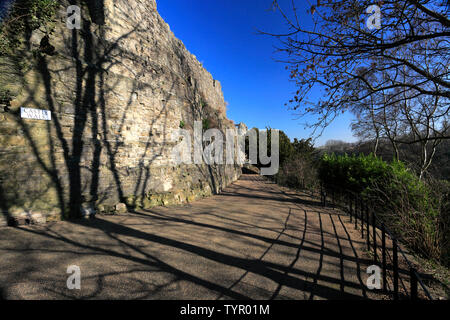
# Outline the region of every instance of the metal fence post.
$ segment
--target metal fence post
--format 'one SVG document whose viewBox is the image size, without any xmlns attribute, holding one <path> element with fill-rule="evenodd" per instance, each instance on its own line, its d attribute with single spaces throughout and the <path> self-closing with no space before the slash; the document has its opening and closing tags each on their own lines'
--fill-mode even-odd
<svg viewBox="0 0 450 320">
<path fill-rule="evenodd" d="M 393 285 L 394 289 L 394 300 L 398 300 L 399 299 L 398 292 L 399 279 L 398 264 L 398 256 L 397 239 L 393 238 L 395 239 L 392 239 L 393 245 L 393 263 L 394 281 Z"/>
<path fill-rule="evenodd" d="M 355 230 L 357 229 L 357 225 L 358 213 L 357 196 L 354 196 L 355 204 L 354 210 L 355 218 Z"/>
<path fill-rule="evenodd" d="M 387 277 L 386 258 L 386 237 L 384 224 L 383 222 L 381 226 L 382 234 L 382 265 L 383 287 L 383 291 L 386 292 L 387 292 Z"/>
<path fill-rule="evenodd" d="M 418 290 L 417 292 L 418 285 L 417 280 L 416 271 L 414 268 L 410 268 L 410 291 L 411 289 L 410 296 L 411 300 L 415 301 L 416 300 L 418 299 Z"/>
<path fill-rule="evenodd" d="M 376 226 L 376 215 L 374 211 L 372 209 L 372 219 L 373 237 L 373 241 L 374 259 L 375 264 L 377 261 L 377 240 L 376 233 L 377 235 Z"/>
<path fill-rule="evenodd" d="M 370 225 L 369 216 L 369 212 L 367 203 L 365 204 L 366 222 L 366 230 L 367 246 L 367 250 L 370 251 L 370 231 L 369 227 Z"/>
<path fill-rule="evenodd" d="M 334 210 L 335 207 L 335 190 L 333 186 L 332 191 L 332 200 L 331 198 L 332 202 L 332 206 Z"/>
<path fill-rule="evenodd" d="M 360 198 L 360 211 L 361 227 L 361 238 L 364 239 L 364 207 L 363 202 L 361 196 Z"/>
<path fill-rule="evenodd" d="M 351 194 L 348 194 L 349 206 L 350 219 L 350 223 L 352 223 L 352 220 L 353 216 L 352 218 L 353 213 L 352 204 L 352 198 Z"/>
<path fill-rule="evenodd" d="M 320 187 L 320 195 L 322 206 L 324 206 L 323 193 L 323 185 L 321 182 Z"/>
</svg>

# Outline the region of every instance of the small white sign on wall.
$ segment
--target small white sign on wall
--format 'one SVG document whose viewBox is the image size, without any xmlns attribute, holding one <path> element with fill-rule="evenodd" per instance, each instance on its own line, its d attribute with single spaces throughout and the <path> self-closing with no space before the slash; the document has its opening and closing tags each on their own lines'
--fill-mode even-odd
<svg viewBox="0 0 450 320">
<path fill-rule="evenodd" d="M 31 108 L 27 108 L 21 107 L 21 118 L 29 119 L 44 120 L 51 120 L 51 112 L 48 110 L 35 109 Z"/>
</svg>

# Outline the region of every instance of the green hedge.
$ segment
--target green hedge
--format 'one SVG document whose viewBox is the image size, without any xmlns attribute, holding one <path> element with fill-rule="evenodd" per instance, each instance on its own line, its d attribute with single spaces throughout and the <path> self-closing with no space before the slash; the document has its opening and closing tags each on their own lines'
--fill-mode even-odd
<svg viewBox="0 0 450 320">
<path fill-rule="evenodd" d="M 394 161 L 388 163 L 377 157 L 371 154 L 366 156 L 362 154 L 349 156 L 348 155 L 340 156 L 324 154 L 320 160 L 319 167 L 319 177 L 321 181 L 325 186 L 336 187 L 362 194 L 367 197 L 383 198 L 389 198 L 390 201 L 386 204 L 392 207 L 398 207 L 404 199 L 402 194 L 407 193 L 408 197 L 409 205 L 418 210 L 428 212 L 433 215 L 438 214 L 434 207 L 433 198 L 430 188 L 422 181 L 401 161 Z"/>
<path fill-rule="evenodd" d="M 351 191 L 362 195 L 365 200 L 370 200 L 374 209 L 392 231 L 406 242 L 410 248 L 425 256 L 439 261 L 447 265 L 449 261 L 448 252 L 448 225 L 442 222 L 447 220 L 448 213 L 445 209 L 446 205 L 444 191 L 439 187 L 431 186 L 423 181 L 402 162 L 398 161 L 386 162 L 372 155 L 349 155 L 340 156 L 324 154 L 319 161 L 318 172 L 321 183 L 327 188 L 331 188 Z"/>
<path fill-rule="evenodd" d="M 380 159 L 372 155 L 366 156 L 362 155 L 356 156 L 355 155 L 349 156 L 348 155 L 340 156 L 324 154 L 321 158 L 319 164 L 319 178 L 325 185 L 336 186 L 355 192 L 360 193 L 364 191 L 378 180 L 385 179 L 389 174 L 389 165 Z"/>
</svg>

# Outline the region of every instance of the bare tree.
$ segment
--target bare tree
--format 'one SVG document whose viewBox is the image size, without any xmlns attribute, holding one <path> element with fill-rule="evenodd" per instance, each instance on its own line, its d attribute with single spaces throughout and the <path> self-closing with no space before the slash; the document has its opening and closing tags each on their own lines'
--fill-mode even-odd
<svg viewBox="0 0 450 320">
<path fill-rule="evenodd" d="M 290 102 L 293 109 L 298 111 L 300 115 L 317 114 L 318 120 L 312 126 L 317 129 L 329 125 L 336 116 L 352 108 L 353 104 L 382 92 L 390 97 L 389 104 L 396 104 L 403 99 L 402 94 L 406 91 L 408 99 L 416 99 L 429 96 L 441 98 L 439 103 L 448 105 L 450 94 L 449 68 L 450 52 L 449 40 L 450 32 L 450 21 L 446 15 L 446 5 L 444 0 L 418 0 L 384 1 L 380 3 L 381 25 L 379 29 L 369 30 L 366 25 L 366 10 L 372 3 L 371 1 L 335 0 L 323 0 L 310 7 L 313 23 L 311 28 L 307 28 L 298 19 L 295 0 L 290 8 L 282 8 L 276 0 L 272 4 L 285 18 L 288 30 L 283 34 L 271 34 L 279 39 L 281 44 L 279 51 L 287 56 L 281 60 L 288 64 L 292 80 L 296 82 L 298 90 Z M 308 94 L 314 87 L 322 91 L 323 97 L 317 101 L 308 101 Z M 366 88 L 359 93 L 355 91 L 349 94 L 349 87 Z M 439 136 L 441 140 L 450 138 Z"/>
<path fill-rule="evenodd" d="M 376 157 L 381 137 L 383 133 L 382 130 L 382 122 L 380 118 L 380 115 L 375 112 L 375 105 L 372 96 L 371 98 L 370 105 L 367 106 L 361 103 L 360 104 L 356 104 L 352 111 L 355 114 L 356 118 L 351 124 L 351 128 L 358 138 L 363 141 L 374 141 L 373 149 L 373 153 Z"/>
<path fill-rule="evenodd" d="M 299 21 L 297 14 L 298 7 L 293 0 L 290 8 L 283 8 L 274 0 L 273 5 L 284 17 L 288 30 L 283 34 L 271 34 L 280 40 L 279 51 L 287 56 L 282 61 L 286 62 L 291 72 L 291 79 L 297 84 L 298 90 L 291 101 L 291 107 L 299 112 L 300 116 L 313 114 L 318 116 L 317 121 L 310 125 L 316 129 L 327 127 L 341 112 L 350 111 L 357 116 L 352 127 L 356 134 L 365 140 L 374 139 L 374 153 L 376 153 L 381 138 L 387 138 L 392 145 L 395 159 L 399 159 L 399 144 L 417 144 L 421 147 L 418 173 L 421 178 L 430 165 L 437 146 L 444 139 L 450 139 L 448 124 L 450 89 L 449 63 L 450 59 L 450 21 L 447 15 L 445 0 L 413 0 L 385 1 L 378 3 L 380 25 L 370 30 L 366 23 L 371 13 L 365 11 L 374 3 L 364 0 L 360 1 L 348 0 L 339 1 L 333 0 L 318 1 L 309 7 L 313 22 L 311 29 Z M 324 93 L 318 101 L 308 101 L 308 95 L 314 87 Z"/>
</svg>

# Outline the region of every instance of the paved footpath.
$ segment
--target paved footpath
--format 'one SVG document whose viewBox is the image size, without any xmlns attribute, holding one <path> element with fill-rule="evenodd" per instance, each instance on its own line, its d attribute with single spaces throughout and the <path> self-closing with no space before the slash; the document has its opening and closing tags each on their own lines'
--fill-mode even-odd
<svg viewBox="0 0 450 320">
<path fill-rule="evenodd" d="M 9 227 L 0 229 L 0 289 L 4 299 L 69 299 L 74 298 L 95 299 L 381 299 L 365 287 L 367 276 L 366 269 L 371 263 L 364 254 L 365 247 L 359 233 L 355 231 L 347 216 L 337 210 L 321 207 L 318 200 L 280 187 L 255 175 L 243 175 L 240 180 L 232 184 L 220 194 L 186 205 L 168 208 L 162 207 L 116 216 L 99 216 L 92 220 L 56 222 L 41 226 Z M 67 268 L 72 264 L 81 268 L 81 290 L 67 290 Z"/>
</svg>

